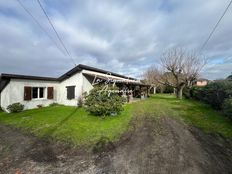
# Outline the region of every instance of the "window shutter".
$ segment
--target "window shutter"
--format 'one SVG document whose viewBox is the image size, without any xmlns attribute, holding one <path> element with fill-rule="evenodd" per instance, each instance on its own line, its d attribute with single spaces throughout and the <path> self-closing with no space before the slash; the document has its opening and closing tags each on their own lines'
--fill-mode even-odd
<svg viewBox="0 0 232 174">
<path fill-rule="evenodd" d="M 54 97 L 54 91 L 53 87 L 48 87 L 47 90 L 47 99 L 53 99 Z"/>
<path fill-rule="evenodd" d="M 67 99 L 69 99 L 70 100 L 75 98 L 75 86 L 68 86 L 66 87 L 67 89 Z"/>
<path fill-rule="evenodd" d="M 32 88 L 28 86 L 25 86 L 24 89 L 24 100 L 27 101 L 31 100 L 32 98 L 32 92 L 31 94 Z"/>
</svg>

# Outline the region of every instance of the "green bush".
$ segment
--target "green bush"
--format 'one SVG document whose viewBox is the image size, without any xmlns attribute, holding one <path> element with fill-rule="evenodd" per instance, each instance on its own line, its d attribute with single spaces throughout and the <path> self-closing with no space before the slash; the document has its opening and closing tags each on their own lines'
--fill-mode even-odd
<svg viewBox="0 0 232 174">
<path fill-rule="evenodd" d="M 7 110 L 11 113 L 13 113 L 22 112 L 24 108 L 24 105 L 23 105 L 19 103 L 14 103 L 12 104 L 7 107 Z"/>
<path fill-rule="evenodd" d="M 173 93 L 174 92 L 174 88 L 171 86 L 165 86 L 164 89 L 163 93 Z"/>
<path fill-rule="evenodd" d="M 189 92 L 190 99 L 191 98 L 193 98 L 197 100 L 203 101 L 204 95 L 204 87 L 199 87 L 195 86 L 191 88 Z"/>
<path fill-rule="evenodd" d="M 204 90 L 205 96 L 203 100 L 207 103 L 208 103 L 213 107 L 216 109 L 222 109 L 223 103 L 225 99 L 229 98 L 232 94 L 232 83 L 228 81 L 220 81 L 218 82 L 212 83 L 205 87 Z"/>
<path fill-rule="evenodd" d="M 192 88 L 190 94 L 192 98 L 202 101 L 209 104 L 214 108 L 218 110 L 221 110 L 223 106 L 224 101 L 228 98 L 232 97 L 232 81 L 228 81 L 224 80 L 226 81 L 219 81 L 211 83 L 208 85 L 204 87 L 196 87 Z"/>
<path fill-rule="evenodd" d="M 85 98 L 85 103 L 87 111 L 88 111 L 93 114 L 98 116 L 102 116 L 115 115 L 122 111 L 123 109 L 122 104 L 123 106 L 123 98 L 118 95 L 119 94 L 114 92 L 114 91 L 119 89 L 115 88 L 108 88 L 107 90 L 100 86 L 98 86 L 91 90 L 89 94 Z"/>
<path fill-rule="evenodd" d="M 228 99 L 226 99 L 223 105 L 223 113 L 231 119 L 232 119 L 232 98 Z"/>
</svg>

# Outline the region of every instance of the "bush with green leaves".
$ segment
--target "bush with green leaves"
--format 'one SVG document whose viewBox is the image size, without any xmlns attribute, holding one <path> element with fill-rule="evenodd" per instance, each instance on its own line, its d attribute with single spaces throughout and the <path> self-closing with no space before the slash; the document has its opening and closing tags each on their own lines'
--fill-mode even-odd
<svg viewBox="0 0 232 174">
<path fill-rule="evenodd" d="M 228 98 L 230 99 L 226 99 L 224 102 L 223 106 L 223 110 L 224 114 L 230 118 L 232 121 L 232 98 Z"/>
<path fill-rule="evenodd" d="M 198 100 L 203 101 L 204 95 L 204 87 L 201 87 L 195 86 L 191 88 L 189 92 L 190 99 L 191 98 Z"/>
<path fill-rule="evenodd" d="M 231 97 L 232 97 L 232 81 L 222 80 L 223 81 L 218 81 L 211 83 L 208 85 L 204 87 L 195 87 L 191 90 L 191 94 L 192 98 L 202 101 L 209 104 L 214 108 L 218 110 L 220 110 L 223 108 L 223 104 L 225 100 Z"/>
<path fill-rule="evenodd" d="M 13 113 L 22 112 L 24 108 L 24 104 L 23 106 L 21 103 L 14 103 L 10 105 L 7 107 L 7 110 L 11 113 Z"/>
<path fill-rule="evenodd" d="M 174 92 L 174 87 L 170 86 L 165 86 L 164 89 L 163 93 L 169 93 L 169 94 Z"/>
<path fill-rule="evenodd" d="M 85 103 L 87 111 L 88 111 L 93 114 L 99 116 L 103 116 L 103 117 L 111 115 L 115 115 L 119 113 L 123 110 L 123 98 L 119 96 L 117 92 L 115 91 L 119 90 L 117 88 L 109 87 L 108 89 L 104 89 L 104 87 L 102 86 L 97 86 L 96 88 L 95 86 L 85 98 Z"/>
</svg>

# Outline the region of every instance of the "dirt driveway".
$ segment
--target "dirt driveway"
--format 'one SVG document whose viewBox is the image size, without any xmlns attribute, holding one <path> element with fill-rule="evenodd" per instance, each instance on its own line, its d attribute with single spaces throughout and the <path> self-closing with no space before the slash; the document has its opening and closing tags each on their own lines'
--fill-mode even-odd
<svg viewBox="0 0 232 174">
<path fill-rule="evenodd" d="M 8 127 L 0 125 L 0 173 L 11 173 L 22 172 L 23 174 L 46 173 L 50 174 L 54 173 L 85 173 L 90 174 L 115 173 L 152 174 L 157 173 L 196 174 L 200 173 L 215 174 L 221 173 L 226 174 L 232 173 L 232 143 L 219 136 L 206 134 L 200 130 L 168 117 L 157 120 L 146 118 L 138 121 L 144 123 L 122 136 L 121 140 L 115 143 L 110 143 L 105 146 L 97 145 L 94 151 L 89 151 L 71 148 L 67 146 L 39 139 Z"/>
</svg>

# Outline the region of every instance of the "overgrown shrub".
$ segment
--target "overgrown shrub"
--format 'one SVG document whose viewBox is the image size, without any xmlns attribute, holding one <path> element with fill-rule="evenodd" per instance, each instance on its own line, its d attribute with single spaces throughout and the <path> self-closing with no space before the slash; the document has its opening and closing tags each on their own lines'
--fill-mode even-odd
<svg viewBox="0 0 232 174">
<path fill-rule="evenodd" d="M 127 103 L 129 99 L 127 98 L 129 97 L 122 96 L 122 101 L 123 103 Z"/>
<path fill-rule="evenodd" d="M 194 87 L 191 91 L 191 96 L 195 99 L 202 101 L 209 104 L 214 108 L 218 110 L 220 110 L 222 109 L 224 100 L 228 98 L 232 97 L 232 82 L 230 81 L 226 81 L 218 81 L 210 84 L 204 87 Z"/>
<path fill-rule="evenodd" d="M 10 105 L 7 107 L 7 110 L 11 113 L 13 113 L 22 112 L 24 108 L 24 104 L 23 106 L 21 103 L 14 103 Z"/>
<path fill-rule="evenodd" d="M 232 121 L 232 98 L 228 99 L 227 98 L 224 102 L 223 106 L 223 110 L 224 114 L 230 118 Z"/>
<path fill-rule="evenodd" d="M 204 92 L 202 91 L 204 91 L 204 87 L 199 87 L 195 86 L 191 88 L 189 92 L 190 99 L 191 98 L 193 98 L 197 100 L 203 101 L 204 96 Z"/>
<path fill-rule="evenodd" d="M 165 86 L 164 89 L 163 93 L 169 93 L 169 94 L 174 92 L 174 88 L 171 86 Z"/>
<path fill-rule="evenodd" d="M 104 88 L 100 86 L 98 86 L 91 90 L 89 94 L 85 98 L 85 103 L 87 111 L 88 111 L 93 114 L 99 116 L 104 116 L 113 115 L 117 114 L 123 110 L 122 104 L 123 106 L 123 101 L 122 97 L 119 96 L 117 92 L 113 92 L 119 89 L 115 88 L 102 89 Z"/>
</svg>

